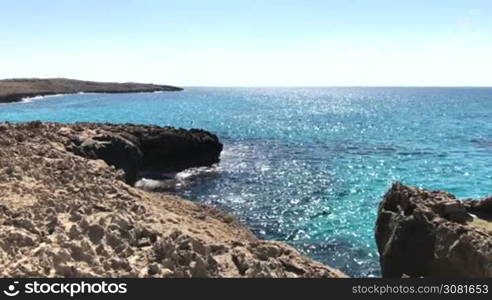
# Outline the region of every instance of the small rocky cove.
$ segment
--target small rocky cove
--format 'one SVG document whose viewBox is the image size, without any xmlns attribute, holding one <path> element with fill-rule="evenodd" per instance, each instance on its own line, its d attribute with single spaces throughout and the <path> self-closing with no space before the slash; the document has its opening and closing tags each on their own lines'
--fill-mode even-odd
<svg viewBox="0 0 492 300">
<path fill-rule="evenodd" d="M 206 166 L 218 162 L 222 146 L 215 135 L 201 130 L 188 130 L 150 126 L 81 123 L 71 124 L 31 122 L 18 124 L 0 123 L 0 275 L 4 277 L 346 277 L 343 273 L 305 257 L 284 243 L 257 239 L 249 230 L 229 215 L 217 209 L 169 195 L 148 192 L 132 187 L 140 172 L 165 171 L 176 171 L 195 166 Z"/>
<path fill-rule="evenodd" d="M 163 173 L 175 173 L 189 168 L 210 166 L 219 162 L 222 145 L 215 135 L 203 130 L 188 130 L 165 127 L 124 124 L 77 123 L 73 124 L 31 122 L 27 123 L 0 123 L 0 267 L 0 275 L 4 277 L 336 277 L 347 277 L 343 272 L 309 259 L 284 243 L 260 240 L 231 216 L 217 209 L 170 195 L 148 191 L 138 187 L 140 178 Z M 375 231 L 383 277 L 492 277 L 492 198 L 459 200 L 447 192 L 426 190 L 395 183 L 385 195 L 379 208 Z"/>
</svg>

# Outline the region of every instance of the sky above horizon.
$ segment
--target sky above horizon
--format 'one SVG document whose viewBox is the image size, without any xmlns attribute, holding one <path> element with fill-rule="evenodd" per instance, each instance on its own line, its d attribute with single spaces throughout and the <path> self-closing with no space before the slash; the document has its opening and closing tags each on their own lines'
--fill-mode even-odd
<svg viewBox="0 0 492 300">
<path fill-rule="evenodd" d="M 379 0 L 367 1 L 347 0 L 343 1 L 317 0 L 287 1 L 269 0 L 229 1 L 223 0 L 193 1 L 110 0 L 100 1 L 90 0 L 12 1 L 0 0 L 0 78 L 29 77 L 63 77 L 88 80 L 149 82 L 185 86 L 492 86 L 492 1 L 476 0 L 464 1 L 424 0 L 402 1 Z"/>
</svg>

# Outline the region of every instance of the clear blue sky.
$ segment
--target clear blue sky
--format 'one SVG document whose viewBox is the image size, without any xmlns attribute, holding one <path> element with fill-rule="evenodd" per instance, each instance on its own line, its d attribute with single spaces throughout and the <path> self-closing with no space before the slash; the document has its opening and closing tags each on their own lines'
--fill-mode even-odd
<svg viewBox="0 0 492 300">
<path fill-rule="evenodd" d="M 410 1 L 380 0 L 347 0 L 343 1 L 317 0 L 290 1 L 268 0 L 229 1 L 87 0 L 13 1 L 1 0 L 0 5 L 0 78 L 23 77 L 60 77 L 112 81 L 134 81 L 164 83 L 185 86 L 328 86 L 351 85 L 437 85 L 446 86 L 461 85 L 492 86 L 492 1 L 414 0 Z"/>
</svg>

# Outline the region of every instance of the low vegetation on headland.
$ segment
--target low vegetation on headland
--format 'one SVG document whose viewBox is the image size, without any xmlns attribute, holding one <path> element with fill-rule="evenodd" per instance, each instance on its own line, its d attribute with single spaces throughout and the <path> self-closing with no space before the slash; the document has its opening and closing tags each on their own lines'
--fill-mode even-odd
<svg viewBox="0 0 492 300">
<path fill-rule="evenodd" d="M 169 91 L 181 91 L 182 88 L 166 85 L 147 84 L 135 83 L 123 83 L 101 82 L 87 81 L 59 78 L 51 79 L 10 79 L 0 80 L 0 103 L 16 102 L 29 97 L 44 96 L 48 95 L 63 94 L 90 93 L 129 93 L 146 92 Z"/>
</svg>

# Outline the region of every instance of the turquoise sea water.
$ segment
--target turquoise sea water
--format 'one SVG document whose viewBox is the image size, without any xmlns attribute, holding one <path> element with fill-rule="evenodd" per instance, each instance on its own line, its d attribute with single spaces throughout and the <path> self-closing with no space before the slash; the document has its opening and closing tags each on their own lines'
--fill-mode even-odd
<svg viewBox="0 0 492 300">
<path fill-rule="evenodd" d="M 199 178 L 179 192 L 187 198 L 221 207 L 233 213 L 262 238 L 286 241 L 310 256 L 336 267 L 354 276 L 379 276 L 378 257 L 373 235 L 378 203 L 393 181 L 435 189 L 445 189 L 461 197 L 482 197 L 492 192 L 492 166 L 490 159 L 492 152 L 492 88 L 191 88 L 178 93 L 120 94 L 115 95 L 91 94 L 50 97 L 25 103 L 0 104 L 0 120 L 19 121 L 35 120 L 69 122 L 82 121 L 155 124 L 192 128 L 204 128 L 217 134 L 226 146 L 218 170 Z"/>
</svg>

